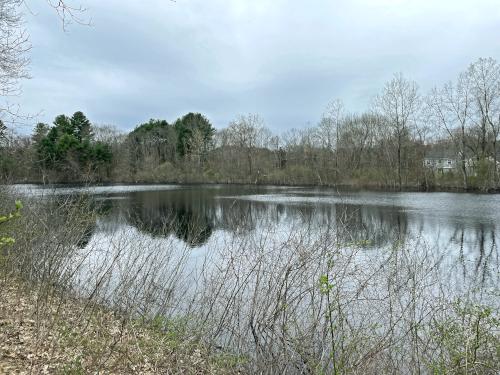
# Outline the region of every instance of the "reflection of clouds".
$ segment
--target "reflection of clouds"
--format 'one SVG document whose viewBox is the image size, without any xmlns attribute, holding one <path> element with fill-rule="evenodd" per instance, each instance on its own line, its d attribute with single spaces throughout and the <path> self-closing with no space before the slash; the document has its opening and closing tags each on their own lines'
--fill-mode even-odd
<svg viewBox="0 0 500 375">
<path fill-rule="evenodd" d="M 188 285 L 187 281 L 195 268 L 197 261 L 196 257 L 192 257 L 185 244 L 173 236 L 157 238 L 152 237 L 131 226 L 124 223 L 113 232 L 100 231 L 104 223 L 100 221 L 96 232 L 85 248 L 81 250 L 74 258 L 73 263 L 76 272 L 75 283 L 79 290 L 87 295 L 93 293 L 95 287 L 99 284 L 99 298 L 122 307 L 133 308 L 140 311 L 144 308 L 159 308 L 159 305 L 149 306 L 152 298 L 159 303 L 183 294 L 186 289 L 183 285 Z M 175 290 L 179 295 L 175 296 L 168 293 Z M 126 305 L 133 302 L 133 306 Z"/>
<path fill-rule="evenodd" d="M 349 193 L 347 197 L 318 197 L 288 196 L 267 188 L 264 190 L 270 194 L 230 195 L 226 192 L 245 192 L 246 188 L 225 188 L 218 186 L 216 188 L 206 187 L 184 189 L 180 190 L 130 193 L 128 200 L 112 203 L 119 206 L 121 211 L 126 213 L 127 221 L 154 235 L 166 234 L 172 232 L 195 247 L 205 243 L 216 229 L 242 234 L 262 230 L 270 226 L 282 226 L 282 232 L 298 226 L 308 228 L 313 232 L 320 228 L 331 228 L 339 242 L 368 241 L 372 248 L 386 246 L 396 241 L 403 241 L 408 237 L 422 236 L 428 244 L 433 244 L 436 248 L 456 253 L 457 245 L 454 240 L 457 229 L 464 228 L 465 233 L 463 241 L 467 253 L 480 254 L 481 230 L 497 233 L 491 210 L 482 215 L 483 220 L 478 222 L 475 217 L 457 216 L 455 208 L 450 208 L 448 215 L 441 212 L 443 206 L 450 206 L 448 201 L 453 197 L 456 206 L 464 207 L 460 202 L 469 200 L 470 195 L 456 194 L 444 194 L 430 195 L 426 201 L 422 201 L 421 197 L 428 197 L 419 193 Z M 412 204 L 394 205 L 393 196 L 397 196 L 400 204 L 408 201 Z M 468 203 L 463 210 L 467 213 L 474 204 Z M 485 196 L 474 196 L 484 205 Z M 356 196 L 362 204 L 350 204 Z M 438 198 L 447 202 L 438 204 L 432 202 Z M 421 207 L 417 208 L 409 208 L 420 203 Z M 483 241 L 490 242 L 495 239 L 488 238 Z M 428 206 L 439 207 L 436 211 Z M 496 197 L 486 196 L 496 201 Z M 304 190 L 293 190 L 298 193 Z M 363 204 L 369 200 L 371 204 Z M 393 205 L 387 205 L 390 200 Z"/>
<path fill-rule="evenodd" d="M 293 217 L 294 207 L 301 207 L 301 214 L 304 224 L 313 228 L 329 226 L 334 232 L 339 243 L 369 241 L 368 247 L 375 249 L 391 245 L 397 241 L 407 241 L 411 239 L 420 238 L 437 252 L 445 255 L 445 262 L 450 272 L 461 276 L 457 282 L 462 282 L 466 279 L 475 279 L 480 284 L 499 282 L 499 263 L 496 239 L 499 230 L 496 223 L 500 220 L 500 196 L 468 194 L 438 193 L 434 194 L 422 193 L 395 193 L 361 192 L 327 196 L 329 192 L 313 190 L 309 192 L 298 190 L 293 192 L 301 196 L 288 196 L 284 194 L 255 194 L 231 198 L 253 203 L 279 204 L 286 207 Z M 280 225 L 285 225 L 294 219 L 289 219 Z"/>
<path fill-rule="evenodd" d="M 461 221 L 465 220 L 473 222 L 482 221 L 495 221 L 500 220 L 500 195 L 465 194 L 459 193 L 404 193 L 382 192 L 340 192 L 333 190 L 313 190 L 296 190 L 288 194 L 283 193 L 271 194 L 252 194 L 237 196 L 225 196 L 219 198 L 228 199 L 237 199 L 268 203 L 299 204 L 314 204 L 319 205 L 346 204 L 360 206 L 385 206 L 404 211 L 424 214 L 428 217 L 444 218 L 442 217 L 454 218 Z"/>
<path fill-rule="evenodd" d="M 448 277 L 456 279 L 454 284 L 458 287 L 465 282 L 471 282 L 481 286 L 489 284 L 498 285 L 500 275 L 499 270 L 499 258 L 497 240 L 499 227 L 493 221 L 476 222 L 467 217 L 460 221 L 455 217 L 440 217 L 420 215 L 409 215 L 410 226 L 409 231 L 411 236 L 419 235 L 434 251 L 443 257 L 443 266 L 447 271 Z"/>
<path fill-rule="evenodd" d="M 88 224 L 77 246 L 85 247 L 96 233 L 105 233 L 110 236 L 124 226 L 132 225 L 151 238 L 173 236 L 191 248 L 207 247 L 216 249 L 217 245 L 212 238 L 218 231 L 243 238 L 267 235 L 279 242 L 292 231 L 302 231 L 313 238 L 327 232 L 331 241 L 341 245 L 362 242 L 367 250 L 375 251 L 391 246 L 396 242 L 409 244 L 412 239 L 419 238 L 444 258 L 442 263 L 457 280 L 475 279 L 478 283 L 499 282 L 499 255 L 496 240 L 499 230 L 497 223 L 500 219 L 500 195 L 486 195 L 442 193 L 338 192 L 332 189 L 288 188 L 248 186 L 156 186 L 119 186 L 91 188 L 95 195 L 97 211 L 99 215 L 97 228 Z M 81 190 L 70 188 L 58 189 L 57 199 L 65 200 L 64 191 L 76 192 Z M 115 192 L 108 198 L 100 194 L 104 188 Z M 30 185 L 24 185 L 19 188 L 26 191 Z"/>
<path fill-rule="evenodd" d="M 99 186 L 65 187 L 56 185 L 52 186 L 48 185 L 45 186 L 29 184 L 12 185 L 12 189 L 19 194 L 33 196 L 67 195 L 78 194 L 90 194 L 94 195 L 101 194 L 118 194 L 145 191 L 161 191 L 177 189 L 177 190 L 182 188 L 176 185 L 135 185 Z M 113 197 L 113 199 L 120 199 L 120 197 Z"/>
</svg>

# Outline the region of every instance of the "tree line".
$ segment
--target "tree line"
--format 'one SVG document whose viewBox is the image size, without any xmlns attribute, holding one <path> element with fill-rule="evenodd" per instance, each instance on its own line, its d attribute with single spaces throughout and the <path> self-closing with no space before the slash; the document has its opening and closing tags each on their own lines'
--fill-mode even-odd
<svg viewBox="0 0 500 375">
<path fill-rule="evenodd" d="M 490 190 L 499 188 L 500 153 L 498 142 L 500 127 L 500 64 L 492 58 L 479 58 L 453 80 L 423 95 L 417 83 L 397 73 L 380 91 L 369 110 L 361 113 L 349 113 L 339 98 L 329 103 L 316 126 L 289 130 L 280 134 L 272 134 L 258 114 L 239 115 L 224 128 L 216 130 L 206 117 L 198 113 L 189 113 L 171 123 L 162 119 L 154 119 L 139 125 L 128 134 L 112 126 L 92 125 L 82 112 L 77 112 L 70 117 L 63 115 L 57 116 L 52 125 L 37 124 L 31 137 L 13 135 L 4 125 L 0 126 L 0 172 L 4 180 L 17 181 L 70 182 L 206 182 L 335 185 L 343 184 L 378 187 L 431 189 L 437 187 Z M 436 152 L 454 161 L 453 167 L 445 170 L 428 167 L 424 161 Z"/>
</svg>

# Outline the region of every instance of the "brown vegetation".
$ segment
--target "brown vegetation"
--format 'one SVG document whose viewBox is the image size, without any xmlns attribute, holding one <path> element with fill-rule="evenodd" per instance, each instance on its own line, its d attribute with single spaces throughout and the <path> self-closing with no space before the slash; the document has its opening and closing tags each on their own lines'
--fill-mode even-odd
<svg viewBox="0 0 500 375">
<path fill-rule="evenodd" d="M 211 353 L 207 348 L 193 340 L 186 332 L 172 330 L 165 331 L 153 321 L 133 320 L 108 309 L 81 300 L 61 297 L 56 293 L 47 298 L 45 290 L 43 298 L 37 286 L 8 278 L 0 282 L 0 374 L 81 374 L 98 372 L 104 374 L 219 374 L 238 373 L 222 353 Z"/>
</svg>

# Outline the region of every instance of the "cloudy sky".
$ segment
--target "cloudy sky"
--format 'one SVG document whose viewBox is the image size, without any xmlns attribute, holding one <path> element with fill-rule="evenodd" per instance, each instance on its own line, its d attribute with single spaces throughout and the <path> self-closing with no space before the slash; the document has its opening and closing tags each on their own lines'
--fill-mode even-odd
<svg viewBox="0 0 500 375">
<path fill-rule="evenodd" d="M 418 82 L 423 92 L 454 77 L 480 56 L 500 59 L 500 0 L 492 0 L 175 0 L 80 0 L 87 10 L 82 16 L 93 21 L 90 27 L 72 24 L 65 33 L 54 12 L 42 1 L 31 1 L 31 14 L 25 15 L 33 46 L 31 53 L 31 80 L 23 82 L 23 95 L 20 102 L 26 112 L 41 113 L 38 120 L 50 123 L 57 114 L 82 110 L 94 123 L 114 125 L 126 131 L 151 118 L 162 118 L 171 121 L 189 111 L 204 113 L 219 129 L 240 113 L 259 113 L 272 130 L 279 131 L 316 124 L 329 100 L 342 97 L 349 111 L 360 111 L 370 106 L 372 98 L 395 72 L 401 72 Z"/>
</svg>

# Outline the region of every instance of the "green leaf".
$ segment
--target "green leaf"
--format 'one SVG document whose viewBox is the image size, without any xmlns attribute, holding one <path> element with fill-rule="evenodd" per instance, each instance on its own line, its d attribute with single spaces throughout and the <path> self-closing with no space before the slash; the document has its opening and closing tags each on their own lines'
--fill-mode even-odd
<svg viewBox="0 0 500 375">
<path fill-rule="evenodd" d="M 16 200 L 15 203 L 16 210 L 21 210 L 23 207 L 23 205 L 21 201 L 20 200 Z"/>
</svg>

